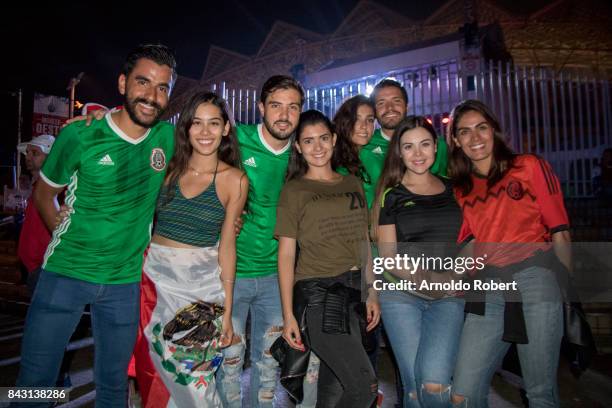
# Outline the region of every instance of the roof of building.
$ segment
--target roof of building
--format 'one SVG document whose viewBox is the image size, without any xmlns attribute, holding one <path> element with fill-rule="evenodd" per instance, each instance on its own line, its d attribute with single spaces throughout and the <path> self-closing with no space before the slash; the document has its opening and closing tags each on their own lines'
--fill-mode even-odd
<svg viewBox="0 0 612 408">
<path fill-rule="evenodd" d="M 212 45 L 210 48 L 202 76 L 203 79 L 213 77 L 232 68 L 249 62 L 252 58 L 241 54 L 218 46 Z"/>
<path fill-rule="evenodd" d="M 332 33 L 322 34 L 282 21 L 276 21 L 255 55 L 248 56 L 216 46 L 211 47 L 198 87 L 209 87 L 214 83 L 226 82 L 228 87 L 257 90 L 269 75 L 289 72 L 295 65 L 301 65 L 306 75 L 324 69 L 374 58 L 420 47 L 455 36 L 466 21 L 466 15 L 471 14 L 480 26 L 499 24 L 502 41 L 515 63 L 558 66 L 582 66 L 612 74 L 612 3 L 606 0 L 556 0 L 536 10 L 537 2 L 519 12 L 504 7 L 494 0 L 448 0 L 426 19 L 414 20 L 373 0 L 361 0 Z M 176 111 L 185 98 L 178 87 L 174 92 L 170 111 Z M 512 5 L 512 0 L 504 0 L 505 5 Z"/>
<path fill-rule="evenodd" d="M 418 23 L 416 21 L 406 17 L 378 3 L 368 0 L 361 0 L 343 20 L 331 37 L 336 38 L 355 35 L 355 34 L 389 30 L 401 28 Z"/>
</svg>

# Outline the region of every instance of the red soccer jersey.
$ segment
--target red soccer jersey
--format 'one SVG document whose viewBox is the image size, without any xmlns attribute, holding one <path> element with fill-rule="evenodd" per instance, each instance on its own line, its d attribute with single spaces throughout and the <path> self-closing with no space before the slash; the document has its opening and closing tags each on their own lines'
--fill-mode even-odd
<svg viewBox="0 0 612 408">
<path fill-rule="evenodd" d="M 560 184 L 549 163 L 533 155 L 518 155 L 514 161 L 514 165 L 500 181 L 488 190 L 486 178 L 472 176 L 474 188 L 466 197 L 456 190 L 457 200 L 463 212 L 463 222 L 458 241 L 463 243 L 473 237 L 477 243 L 550 243 L 552 233 L 569 229 L 569 223 Z M 489 256 L 488 263 L 498 266 L 507 265 L 521 261 L 530 256 L 538 249 L 548 248 L 549 244 L 537 245 L 506 246 L 503 250 L 497 245 L 487 246 Z"/>
</svg>

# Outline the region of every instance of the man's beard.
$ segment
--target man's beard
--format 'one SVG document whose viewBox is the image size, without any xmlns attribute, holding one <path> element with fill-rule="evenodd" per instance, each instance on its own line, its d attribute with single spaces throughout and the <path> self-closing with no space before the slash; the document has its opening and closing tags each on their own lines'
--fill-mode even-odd
<svg viewBox="0 0 612 408">
<path fill-rule="evenodd" d="M 156 125 L 159 120 L 165 111 L 159 104 L 153 101 L 149 101 L 143 98 L 130 99 L 128 94 L 126 93 L 124 100 L 124 108 L 133 122 L 138 125 L 145 128 L 150 128 Z M 147 104 L 153 107 L 157 110 L 157 115 L 151 120 L 147 122 L 138 117 L 136 113 L 136 105 L 141 102 Z"/>
<path fill-rule="evenodd" d="M 386 121 L 380 121 L 381 126 L 382 128 L 394 131 L 395 129 L 399 124 L 405 116 L 405 114 L 401 116 L 401 112 L 396 112 L 398 115 L 397 119 L 393 119 Z"/>
<path fill-rule="evenodd" d="M 276 123 L 283 122 L 281 123 L 286 123 L 288 124 L 291 128 L 287 130 L 288 131 L 282 133 L 277 131 L 273 129 L 273 124 L 270 123 L 264 116 L 263 119 L 264 125 L 268 131 L 275 139 L 283 141 L 289 139 L 292 135 L 295 130 L 295 127 L 291 127 L 292 125 L 289 121 L 278 121 L 274 123 Z"/>
</svg>

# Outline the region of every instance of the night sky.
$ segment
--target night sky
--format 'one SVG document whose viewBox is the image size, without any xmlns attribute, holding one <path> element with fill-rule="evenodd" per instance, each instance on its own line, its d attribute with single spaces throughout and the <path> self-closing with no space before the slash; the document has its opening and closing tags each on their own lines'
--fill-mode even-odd
<svg viewBox="0 0 612 408">
<path fill-rule="evenodd" d="M 15 10 L 12 16 L 4 15 L 8 22 L 0 28 L 13 61 L 9 76 L 3 85 L 5 89 L 25 88 L 60 95 L 67 95 L 66 88 L 70 79 L 82 71 L 86 74 L 77 88 L 77 100 L 107 103 L 119 102 L 116 89 L 116 76 L 128 51 L 140 43 L 161 42 L 173 48 L 177 55 L 179 74 L 199 79 L 205 64 L 209 46 L 213 44 L 249 55 L 255 54 L 275 20 L 280 19 L 322 33 L 332 32 L 356 4 L 357 0 L 313 0 L 289 2 L 272 0 L 254 1 L 224 0 L 225 1 L 169 2 L 166 8 L 148 5 L 138 6 L 126 1 L 119 7 L 114 3 L 94 7 L 95 2 L 72 2 L 68 5 L 58 6 L 56 2 L 43 2 L 37 9 L 29 6 Z M 442 4 L 445 0 L 433 0 L 429 9 L 435 9 L 434 4 Z"/>
<path fill-rule="evenodd" d="M 128 51 L 141 42 L 161 42 L 173 48 L 177 55 L 179 74 L 199 79 L 205 63 L 209 45 L 214 44 L 249 55 L 256 53 L 275 20 L 279 19 L 321 33 L 332 33 L 356 4 L 358 0 L 298 0 L 293 2 L 272 0 L 254 1 L 224 0 L 225 1 L 171 2 L 165 8 L 148 4 L 140 6 L 127 1 L 121 3 L 73 2 L 62 4 L 58 2 L 43 2 L 36 5 L 23 1 L 21 6 L 5 12 L 0 30 L 5 43 L 6 56 L 12 62 L 3 65 L 9 69 L 3 76 L 2 90 L 12 90 L 21 88 L 28 92 L 34 91 L 67 96 L 66 88 L 71 77 L 85 71 L 85 76 L 77 88 L 77 99 L 83 102 L 93 101 L 108 104 L 120 103 L 116 88 L 116 79 L 121 65 Z M 414 19 L 426 18 L 447 0 L 407 0 L 401 1 L 377 0 L 377 1 Z M 529 1 L 504 0 L 500 3 L 515 8 L 521 3 L 544 4 L 544 0 Z"/>
<path fill-rule="evenodd" d="M 128 1 L 104 4 L 99 2 L 83 1 L 62 2 L 58 1 L 35 3 L 23 1 L 4 6 L 0 31 L 3 40 L 5 61 L 0 87 L 0 111 L 3 126 L 0 141 L 0 166 L 14 162 L 18 120 L 16 90 L 23 90 L 22 140 L 30 140 L 31 134 L 33 92 L 68 97 L 67 87 L 70 80 L 81 72 L 86 73 L 76 90 L 76 99 L 82 103 L 95 102 L 114 107 L 122 102 L 117 90 L 118 73 L 127 53 L 140 43 L 160 42 L 173 48 L 177 56 L 179 74 L 200 80 L 210 44 L 217 45 L 249 56 L 256 54 L 274 22 L 280 20 L 323 34 L 332 33 L 356 5 L 359 0 L 297 0 L 291 1 L 271 0 L 230 0 L 189 2 L 171 1 L 165 8 L 150 2 L 141 6 Z M 448 0 L 369 0 L 380 3 L 412 19 L 419 20 L 428 17 Z M 492 0 L 506 9 L 521 14 L 536 11 L 553 0 Z M 462 8 L 456 11 L 463 14 Z"/>
</svg>

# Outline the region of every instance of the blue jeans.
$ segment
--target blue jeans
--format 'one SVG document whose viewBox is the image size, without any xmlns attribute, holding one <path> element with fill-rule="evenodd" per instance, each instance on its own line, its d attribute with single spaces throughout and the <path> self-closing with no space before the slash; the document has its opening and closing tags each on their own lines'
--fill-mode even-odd
<svg viewBox="0 0 612 408">
<path fill-rule="evenodd" d="M 451 377 L 454 369 L 464 318 L 464 303 L 463 299 L 453 297 L 430 301 L 408 294 L 392 294 L 380 293 L 380 302 L 385 329 L 400 370 L 404 392 L 403 401 L 403 408 L 434 407 L 446 407 L 450 405 L 450 393 Z M 443 386 L 442 392 L 431 392 L 425 389 L 425 384 L 435 384 Z"/>
<path fill-rule="evenodd" d="M 272 407 L 279 369 L 278 364 L 269 351 L 271 345 L 282 333 L 283 320 L 277 274 L 256 278 L 247 278 L 237 279 L 235 284 L 233 301 L 232 320 L 235 336 L 233 344 L 223 350 L 224 360 L 217 373 L 218 388 L 224 408 L 240 408 L 242 404 L 240 377 L 242 373 L 246 346 L 245 336 L 246 322 L 249 310 L 251 314 L 250 351 L 251 372 L 250 377 L 250 401 L 251 407 Z"/>
<path fill-rule="evenodd" d="M 530 408 L 559 407 L 559 402 L 556 382 L 561 340 L 563 333 L 563 314 L 560 293 L 554 274 L 548 269 L 534 266 L 513 274 L 522 295 L 524 317 L 529 343 L 517 345 L 522 374 Z M 487 407 L 489 389 L 492 378 L 511 344 L 502 340 L 504 325 L 504 300 L 501 292 L 487 292 L 486 297 L 485 316 L 468 314 L 464 326 L 454 378 L 453 394 L 465 397 L 464 401 L 456 406 L 477 407 Z"/>
<path fill-rule="evenodd" d="M 94 377 L 96 388 L 96 407 L 119 407 L 127 405 L 127 369 L 132 353 L 136 337 L 139 317 L 139 303 L 140 283 L 110 285 L 91 283 L 43 270 L 40 275 L 26 318 L 26 325 L 22 345 L 20 370 L 16 385 L 20 387 L 51 387 L 55 385 L 66 346 L 80 319 L 86 304 L 90 304 L 92 325 L 95 348 Z M 48 403 L 35 404 L 29 403 L 25 406 L 48 406 Z"/>
</svg>

